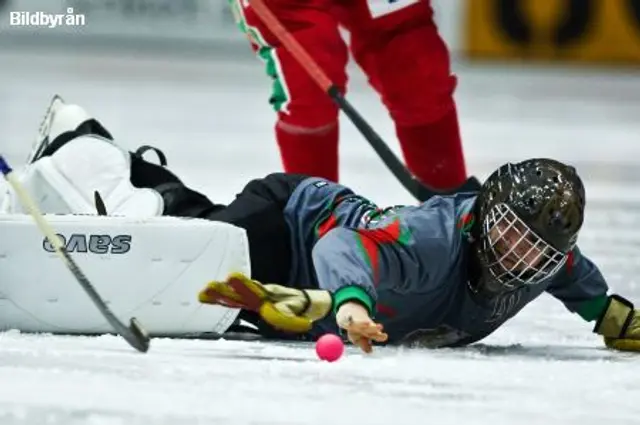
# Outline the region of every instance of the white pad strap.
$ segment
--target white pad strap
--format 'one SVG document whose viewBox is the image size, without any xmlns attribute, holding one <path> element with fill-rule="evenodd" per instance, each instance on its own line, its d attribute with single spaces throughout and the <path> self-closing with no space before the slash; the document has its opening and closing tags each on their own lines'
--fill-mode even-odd
<svg viewBox="0 0 640 425">
<path fill-rule="evenodd" d="M 94 192 L 99 192 L 109 215 L 117 215 L 135 217 L 148 217 L 162 215 L 164 204 L 161 196 L 155 190 L 135 188 L 130 181 L 131 166 L 129 153 L 105 139 L 92 135 L 78 137 L 65 144 L 51 156 L 42 158 L 29 166 L 22 175 L 20 179 L 44 213 L 57 214 L 83 214 L 96 215 L 97 211 L 94 202 Z M 4 212 L 24 212 L 14 194 L 10 192 L 8 206 L 6 202 Z"/>
</svg>

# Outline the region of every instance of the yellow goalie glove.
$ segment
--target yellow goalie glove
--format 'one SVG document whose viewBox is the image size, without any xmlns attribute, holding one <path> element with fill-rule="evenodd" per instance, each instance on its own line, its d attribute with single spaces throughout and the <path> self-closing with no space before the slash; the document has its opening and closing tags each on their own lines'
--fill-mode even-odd
<svg viewBox="0 0 640 425">
<path fill-rule="evenodd" d="M 633 351 L 640 352 L 640 315 L 631 302 L 618 295 L 613 295 L 609 297 L 606 309 L 596 324 L 594 332 L 603 336 L 607 347 L 623 351 Z"/>
<path fill-rule="evenodd" d="M 234 308 L 239 308 L 257 312 L 264 320 L 275 328 L 283 331 L 295 333 L 304 333 L 311 329 L 313 322 L 323 318 L 331 311 L 332 303 L 332 298 L 329 292 L 322 290 L 303 290 L 291 288 L 275 284 L 263 284 L 240 273 L 232 273 L 223 281 L 211 281 L 199 294 L 199 302 L 207 304 L 216 304 Z"/>
</svg>

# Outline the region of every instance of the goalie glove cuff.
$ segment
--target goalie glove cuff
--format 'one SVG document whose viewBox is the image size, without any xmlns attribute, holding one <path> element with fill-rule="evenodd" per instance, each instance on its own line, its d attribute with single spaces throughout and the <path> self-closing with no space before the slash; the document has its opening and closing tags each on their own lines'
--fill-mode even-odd
<svg viewBox="0 0 640 425">
<path fill-rule="evenodd" d="M 594 332 L 605 337 L 612 338 L 624 338 L 631 323 L 634 317 L 634 304 L 622 297 L 614 294 L 610 296 L 603 313 L 598 320 L 594 328 Z"/>
<path fill-rule="evenodd" d="M 300 316 L 309 318 L 313 322 L 322 319 L 327 316 L 332 309 L 333 301 L 330 292 L 323 290 L 305 290 L 300 290 L 305 298 L 305 305 L 298 314 Z"/>
</svg>

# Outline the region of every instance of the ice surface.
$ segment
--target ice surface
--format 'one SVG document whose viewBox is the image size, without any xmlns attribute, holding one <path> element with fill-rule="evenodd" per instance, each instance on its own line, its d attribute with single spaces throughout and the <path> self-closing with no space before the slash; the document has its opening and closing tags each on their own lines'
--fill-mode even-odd
<svg viewBox="0 0 640 425">
<path fill-rule="evenodd" d="M 10 331 L 0 335 L 0 424 L 44 425 L 191 424 L 424 424 L 636 424 L 640 413 L 640 357 L 603 350 L 600 339 L 591 333 L 591 325 L 568 313 L 558 302 L 545 295 L 480 345 L 465 349 L 432 351 L 385 348 L 368 357 L 351 350 L 337 364 L 317 361 L 312 346 L 230 341 L 154 340 L 149 355 L 140 355 L 112 335 L 95 338 L 25 335 Z M 222 202 L 231 198 L 246 180 L 280 168 L 271 130 L 274 119 L 266 103 L 268 86 L 258 62 L 165 57 L 137 57 L 81 51 L 71 54 L 5 50 L 0 53 L 0 150 L 15 166 L 25 158 L 37 127 L 53 92 L 94 112 L 129 149 L 148 142 L 165 150 L 172 168 L 190 184 Z M 576 164 L 587 184 L 588 212 L 580 246 L 601 266 L 613 289 L 639 302 L 640 197 L 638 164 L 640 123 L 640 75 L 636 72 L 484 66 L 456 63 L 460 84 L 457 94 L 469 169 L 483 178 L 500 162 L 547 155 Z M 413 202 L 346 120 L 342 122 L 342 180 L 381 204 Z M 381 105 L 356 72 L 349 97 L 398 153 L 391 124 Z"/>
<path fill-rule="evenodd" d="M 609 352 L 597 347 L 598 343 L 572 326 L 559 333 L 547 323 L 538 327 L 524 326 L 518 331 L 534 331 L 537 335 L 510 333 L 523 344 L 514 346 L 499 338 L 490 345 L 458 350 L 424 351 L 420 350 L 380 349 L 371 357 L 350 350 L 340 361 L 332 364 L 318 361 L 311 346 L 291 346 L 260 342 L 154 340 L 151 352 L 146 356 L 135 353 L 116 337 L 80 338 L 5 334 L 0 341 L 0 424 L 193 424 L 197 423 L 234 424 L 312 424 L 387 423 L 496 424 L 602 423 L 606 419 L 616 424 L 637 423 L 638 386 L 633 376 L 638 373 L 637 358 Z M 569 336 L 573 329 L 578 337 Z"/>
</svg>

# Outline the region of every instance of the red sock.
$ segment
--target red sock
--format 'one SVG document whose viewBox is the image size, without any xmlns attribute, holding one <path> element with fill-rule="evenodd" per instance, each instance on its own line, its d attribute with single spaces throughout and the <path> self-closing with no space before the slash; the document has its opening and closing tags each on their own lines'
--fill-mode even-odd
<svg viewBox="0 0 640 425">
<path fill-rule="evenodd" d="M 276 136 L 284 169 L 287 173 L 296 173 L 325 178 L 332 181 L 337 182 L 339 177 L 338 168 L 338 146 L 339 128 L 337 123 L 329 125 L 317 130 L 310 130 L 296 127 L 280 122 L 276 126 Z"/>
<path fill-rule="evenodd" d="M 397 127 L 396 131 L 407 166 L 416 177 L 425 184 L 435 189 L 452 189 L 462 184 L 466 179 L 465 163 L 456 110 L 454 109 L 438 121 L 426 125 L 407 127 Z"/>
</svg>

